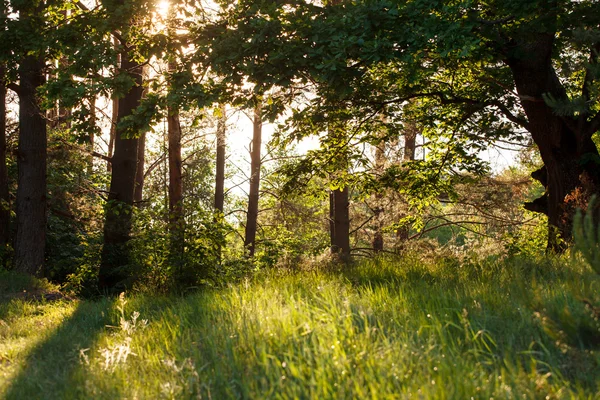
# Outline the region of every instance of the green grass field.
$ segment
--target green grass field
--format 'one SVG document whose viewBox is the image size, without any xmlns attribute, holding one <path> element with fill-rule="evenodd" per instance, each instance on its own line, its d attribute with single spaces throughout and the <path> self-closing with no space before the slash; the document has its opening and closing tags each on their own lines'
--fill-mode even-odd
<svg viewBox="0 0 600 400">
<path fill-rule="evenodd" d="M 407 258 L 358 264 L 343 271 L 265 272 L 228 288 L 205 290 L 184 296 L 156 297 L 146 294 L 126 294 L 124 299 L 36 301 L 8 297 L 32 282 L 4 273 L 0 309 L 0 396 L 9 399 L 117 398 L 140 399 L 170 398 L 327 399 L 373 398 L 508 399 L 600 398 L 600 329 L 596 314 L 583 302 L 600 305 L 600 279 L 583 267 L 564 259 L 517 260 L 479 265 L 461 265 L 456 262 L 440 260 L 428 264 Z"/>
</svg>

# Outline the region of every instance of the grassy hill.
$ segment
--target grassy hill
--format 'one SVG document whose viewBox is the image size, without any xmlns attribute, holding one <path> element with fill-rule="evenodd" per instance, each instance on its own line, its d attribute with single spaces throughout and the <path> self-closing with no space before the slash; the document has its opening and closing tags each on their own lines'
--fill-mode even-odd
<svg viewBox="0 0 600 400">
<path fill-rule="evenodd" d="M 214 399 L 237 398 L 374 398 L 502 399 L 507 398 L 597 398 L 600 385 L 600 323 L 588 304 L 600 305 L 600 279 L 580 265 L 564 259 L 516 259 L 500 262 L 466 264 L 451 260 L 421 261 L 409 257 L 399 260 L 384 260 L 362 263 L 342 271 L 264 272 L 228 288 L 205 290 L 184 296 L 159 297 L 146 294 L 127 294 L 119 298 L 90 301 L 66 299 L 52 300 L 8 297 L 6 293 L 23 291 L 5 283 L 0 308 L 0 396 L 9 399 L 108 398 L 195 398 Z M 15 285 L 27 284 L 14 277 Z"/>
</svg>

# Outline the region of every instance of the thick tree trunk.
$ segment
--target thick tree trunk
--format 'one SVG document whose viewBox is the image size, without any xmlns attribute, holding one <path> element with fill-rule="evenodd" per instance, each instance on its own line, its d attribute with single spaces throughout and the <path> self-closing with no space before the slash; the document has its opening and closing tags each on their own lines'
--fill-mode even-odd
<svg viewBox="0 0 600 400">
<path fill-rule="evenodd" d="M 45 82 L 44 67 L 44 59 L 34 56 L 26 56 L 21 62 L 19 69 L 20 87 L 18 160 L 17 219 L 17 233 L 15 245 L 15 264 L 18 271 L 42 277 L 43 271 L 45 249 L 47 213 L 46 206 L 46 168 L 47 134 L 46 121 L 40 109 L 36 93 L 37 89 Z"/>
<path fill-rule="evenodd" d="M 7 150 L 6 133 L 6 97 L 7 93 L 5 77 L 6 72 L 4 66 L 0 70 L 0 248 L 4 249 L 9 242 L 10 238 L 10 211 L 8 179 L 8 175 L 6 161 Z"/>
<path fill-rule="evenodd" d="M 104 235 L 104 244 L 99 275 L 99 284 L 102 289 L 113 289 L 117 285 L 123 283 L 128 277 L 126 269 L 129 262 L 129 254 L 127 245 L 130 238 L 136 174 L 138 161 L 139 138 L 125 137 L 121 129 L 117 129 L 115 137 L 115 150 L 112 159 L 112 168 L 111 181 L 105 218 Z M 142 84 L 142 67 L 130 58 L 125 51 L 121 55 L 121 73 L 130 75 L 135 84 L 124 97 L 118 100 L 118 112 L 119 120 L 131 114 L 141 101 L 143 91 Z"/>
<path fill-rule="evenodd" d="M 146 133 L 142 133 L 138 139 L 137 162 L 137 166 L 135 183 L 134 200 L 134 204 L 139 207 L 142 205 L 143 197 L 144 178 L 145 172 L 145 157 L 146 137 Z"/>
<path fill-rule="evenodd" d="M 251 167 L 250 186 L 247 217 L 245 233 L 245 239 L 244 244 L 248 251 L 249 256 L 253 258 L 255 251 L 255 244 L 257 228 L 259 193 L 260 180 L 261 158 L 262 126 L 262 108 L 259 102 L 254 110 L 253 131 L 253 138 L 250 152 L 251 154 Z"/>
<path fill-rule="evenodd" d="M 184 249 L 184 230 L 183 207 L 183 190 L 182 167 L 181 144 L 181 129 L 178 109 L 174 107 L 169 107 L 167 120 L 168 130 L 168 147 L 169 181 L 168 191 L 169 197 L 169 225 L 171 249 L 171 256 L 175 258 L 182 256 Z"/>
<path fill-rule="evenodd" d="M 221 105 L 220 115 L 217 126 L 216 139 L 216 167 L 214 207 L 216 211 L 223 213 L 224 209 L 224 193 L 225 171 L 226 149 L 226 122 L 227 118 L 225 105 Z"/>
<path fill-rule="evenodd" d="M 598 167 L 593 160 L 599 157 L 598 149 L 591 138 L 592 134 L 584 115 L 579 121 L 570 117 L 560 118 L 551 107 L 547 105 L 544 96 L 550 96 L 555 99 L 562 100 L 567 99 L 566 91 L 556 75 L 551 59 L 554 38 L 552 34 L 541 33 L 536 35 L 531 35 L 514 48 L 506 61 L 513 74 L 515 84 L 528 120 L 528 129 L 540 152 L 545 168 L 538 172 L 537 178 L 547 187 L 544 197 L 526 205 L 528 209 L 544 213 L 548 216 L 549 232 L 548 249 L 558 251 L 562 250 L 571 239 L 573 218 L 577 207 L 585 207 L 591 194 L 599 193 L 600 183 Z"/>
</svg>

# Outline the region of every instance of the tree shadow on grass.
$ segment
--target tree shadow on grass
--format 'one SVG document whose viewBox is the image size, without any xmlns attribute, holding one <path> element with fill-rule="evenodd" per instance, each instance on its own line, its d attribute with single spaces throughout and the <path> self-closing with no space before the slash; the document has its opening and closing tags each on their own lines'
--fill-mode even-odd
<svg viewBox="0 0 600 400">
<path fill-rule="evenodd" d="M 12 380 L 10 385 L 5 392 L 5 399 L 60 399 L 65 398 L 74 393 L 73 388 L 78 386 L 75 381 L 77 373 L 82 367 L 80 356 L 81 349 L 91 348 L 108 322 L 114 303 L 110 298 L 95 302 L 80 302 L 74 312 L 54 331 L 49 336 L 30 351 L 22 368 Z"/>
</svg>

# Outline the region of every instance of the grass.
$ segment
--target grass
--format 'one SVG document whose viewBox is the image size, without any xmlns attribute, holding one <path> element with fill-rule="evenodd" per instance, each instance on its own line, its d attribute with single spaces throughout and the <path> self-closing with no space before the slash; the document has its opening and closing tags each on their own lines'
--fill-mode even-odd
<svg viewBox="0 0 600 400">
<path fill-rule="evenodd" d="M 30 302 L 19 298 L 0 304 L 0 395 L 7 399 L 60 398 L 205 398 L 212 399 L 239 398 L 373 398 L 503 399 L 508 398 L 600 398 L 600 326 L 581 299 L 600 305 L 600 278 L 583 268 L 561 259 L 517 260 L 464 266 L 450 259 L 426 263 L 410 257 L 402 260 L 384 260 L 362 263 L 344 271 L 268 272 L 222 290 L 208 290 L 182 297 L 156 297 L 142 294 L 97 301 Z"/>
</svg>

